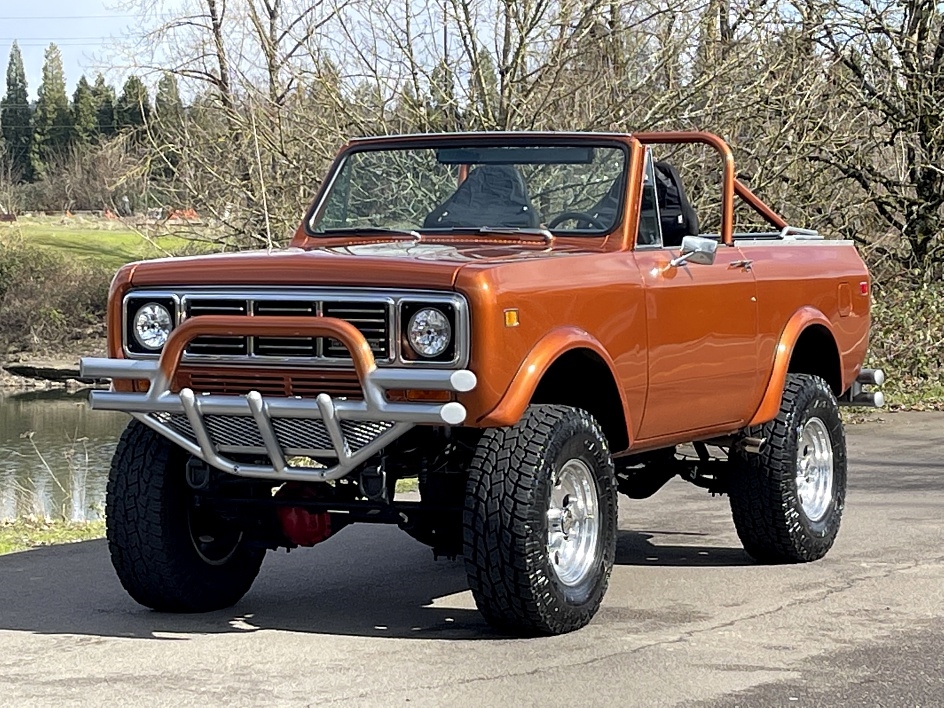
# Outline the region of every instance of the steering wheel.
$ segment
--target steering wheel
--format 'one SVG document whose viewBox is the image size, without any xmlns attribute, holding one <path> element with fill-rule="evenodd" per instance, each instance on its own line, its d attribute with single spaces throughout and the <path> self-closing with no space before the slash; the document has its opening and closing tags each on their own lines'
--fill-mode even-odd
<svg viewBox="0 0 944 708">
<path fill-rule="evenodd" d="M 608 227 L 591 214 L 585 212 L 571 211 L 565 211 L 560 214 L 550 221 L 547 225 L 549 229 L 555 228 L 565 221 L 572 220 L 586 223 L 593 227 L 602 231 L 607 230 Z"/>
</svg>

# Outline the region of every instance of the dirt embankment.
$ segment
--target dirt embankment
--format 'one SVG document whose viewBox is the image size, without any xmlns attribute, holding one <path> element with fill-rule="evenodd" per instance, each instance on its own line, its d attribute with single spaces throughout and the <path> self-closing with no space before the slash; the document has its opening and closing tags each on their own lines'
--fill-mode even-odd
<svg viewBox="0 0 944 708">
<path fill-rule="evenodd" d="M 54 351 L 49 350 L 12 352 L 5 355 L 0 355 L 0 391 L 46 390 L 59 388 L 72 389 L 92 385 L 92 381 L 79 380 L 79 359 L 83 356 L 105 356 L 105 339 L 95 338 L 75 341 L 70 346 L 58 348 Z"/>
</svg>

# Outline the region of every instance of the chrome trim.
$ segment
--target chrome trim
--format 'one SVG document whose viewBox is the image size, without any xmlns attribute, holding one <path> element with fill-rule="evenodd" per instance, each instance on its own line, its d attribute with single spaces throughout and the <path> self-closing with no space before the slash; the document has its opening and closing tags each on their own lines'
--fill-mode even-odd
<svg viewBox="0 0 944 708">
<path fill-rule="evenodd" d="M 323 305 L 335 302 L 360 302 L 372 304 L 385 304 L 388 308 L 388 357 L 376 360 L 379 366 L 421 367 L 440 369 L 462 368 L 468 365 L 470 353 L 470 316 L 467 300 L 458 293 L 418 290 L 303 288 L 198 288 L 190 287 L 177 290 L 157 289 L 132 290 L 125 294 L 122 304 L 122 349 L 126 358 L 142 360 L 157 360 L 161 353 L 138 353 L 128 349 L 128 303 L 130 299 L 164 298 L 174 300 L 176 306 L 175 327 L 186 320 L 186 305 L 189 300 L 196 298 L 245 301 L 247 305 L 247 317 L 252 317 L 253 303 L 262 300 L 309 300 L 318 303 L 318 313 L 323 315 Z M 402 303 L 448 304 L 453 306 L 456 318 L 454 333 L 456 344 L 456 356 L 450 361 L 411 360 L 403 358 L 400 345 L 402 329 L 399 317 Z M 183 354 L 182 363 L 206 363 L 282 365 L 320 368 L 351 368 L 353 364 L 350 358 L 326 357 L 323 353 L 323 338 L 318 338 L 317 357 L 281 357 L 256 354 L 250 350 L 244 355 Z"/>
<path fill-rule="evenodd" d="M 139 291 L 129 291 L 122 300 L 122 312 L 121 341 L 123 354 L 128 358 L 145 359 L 159 359 L 161 350 L 149 353 L 131 351 L 128 346 L 131 334 L 129 330 L 128 303 L 130 299 L 141 299 L 145 300 L 152 298 L 156 300 L 163 299 L 171 299 L 174 303 L 173 327 L 176 328 L 181 322 L 181 314 L 182 310 L 180 297 L 174 292 L 165 290 L 143 290 Z"/>
<path fill-rule="evenodd" d="M 431 299 L 426 296 L 411 296 L 400 297 L 396 305 L 396 311 L 394 319 L 397 357 L 397 362 L 399 366 L 413 367 L 418 366 L 429 367 L 433 366 L 450 368 L 467 366 L 470 348 L 469 337 L 469 315 L 467 306 L 464 298 L 454 300 L 450 298 Z M 451 361 L 436 361 L 432 359 L 426 359 L 419 355 L 417 359 L 404 359 L 400 345 L 404 338 L 405 326 L 401 315 L 404 304 L 416 304 L 427 305 L 448 304 L 453 306 L 456 322 L 453 331 L 453 336 L 455 340 L 455 355 Z"/>
<path fill-rule="evenodd" d="M 464 422 L 467 410 L 461 403 L 390 403 L 384 393 L 390 389 L 418 389 L 450 391 L 460 393 L 473 390 L 477 383 L 476 375 L 469 370 L 393 369 L 371 369 L 361 381 L 365 400 L 333 399 L 323 392 L 315 399 L 276 397 L 266 398 L 254 390 L 245 396 L 196 394 L 189 388 L 174 394 L 157 361 L 98 358 L 83 358 L 80 362 L 80 376 L 89 378 L 146 379 L 151 383 L 147 394 L 97 390 L 90 393 L 89 402 L 91 409 L 127 412 L 192 454 L 221 470 L 238 476 L 285 481 L 327 481 L 340 479 L 417 424 L 458 425 Z M 321 420 L 334 446 L 325 456 L 338 459 L 335 465 L 321 467 L 292 466 L 285 459 L 290 456 L 281 446 L 271 424 L 274 418 Z M 259 452 L 255 447 L 237 448 L 215 445 L 204 421 L 207 415 L 246 417 L 255 420 L 271 464 L 244 464 L 225 457 L 224 452 Z M 341 425 L 342 421 L 393 423 L 391 427 L 353 452 Z M 194 434 L 195 442 L 152 415 L 154 413 L 185 414 Z"/>
<path fill-rule="evenodd" d="M 780 239 L 823 240 L 824 237 L 816 230 L 803 228 L 787 225 L 780 232 Z"/>
</svg>

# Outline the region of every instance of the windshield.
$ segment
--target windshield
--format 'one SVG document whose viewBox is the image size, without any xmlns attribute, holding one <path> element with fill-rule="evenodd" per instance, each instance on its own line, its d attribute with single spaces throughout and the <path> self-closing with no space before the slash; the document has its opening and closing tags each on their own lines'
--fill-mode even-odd
<svg viewBox="0 0 944 708">
<path fill-rule="evenodd" d="M 434 232 L 509 230 L 549 230 L 555 234 L 590 235 L 611 232 L 620 218 L 624 196 L 625 150 L 617 146 L 591 146 L 586 144 L 491 146 L 477 144 L 464 146 L 391 148 L 355 151 L 347 155 L 309 227 L 315 235 L 349 231 Z"/>
</svg>

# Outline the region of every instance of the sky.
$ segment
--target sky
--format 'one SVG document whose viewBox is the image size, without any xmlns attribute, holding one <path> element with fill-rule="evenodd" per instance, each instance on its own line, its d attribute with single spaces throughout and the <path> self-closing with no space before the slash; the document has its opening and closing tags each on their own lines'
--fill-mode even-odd
<svg viewBox="0 0 944 708">
<path fill-rule="evenodd" d="M 80 76 L 84 73 L 91 82 L 107 57 L 116 39 L 122 37 L 138 18 L 128 12 L 113 10 L 114 0 L 0 0 L 0 94 L 5 93 L 5 73 L 11 47 L 14 40 L 18 42 L 23 55 L 30 97 L 34 100 L 40 82 L 45 49 L 52 41 L 58 45 L 62 53 L 68 94 L 71 95 Z M 106 77 L 115 84 L 120 83 L 121 77 L 105 71 Z"/>
</svg>

